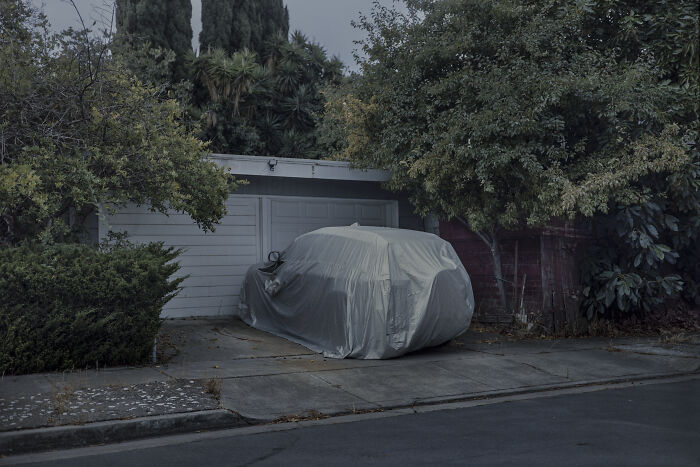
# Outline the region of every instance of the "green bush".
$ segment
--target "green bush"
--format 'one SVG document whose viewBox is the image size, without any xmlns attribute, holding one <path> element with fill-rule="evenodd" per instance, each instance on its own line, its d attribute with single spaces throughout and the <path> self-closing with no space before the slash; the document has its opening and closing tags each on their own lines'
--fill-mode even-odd
<svg viewBox="0 0 700 467">
<path fill-rule="evenodd" d="M 162 307 L 177 293 L 181 279 L 169 280 L 170 276 L 179 269 L 179 264 L 170 262 L 180 253 L 159 243 L 138 246 L 120 242 L 98 248 L 82 244 L 28 245 L 0 249 L 0 374 L 13 374 L 108 365 L 133 364 L 146 361 L 161 323 L 160 315 Z"/>
<path fill-rule="evenodd" d="M 648 182 L 656 196 L 643 204 L 614 206 L 608 214 L 595 217 L 592 226 L 597 239 L 586 253 L 581 268 L 584 298 L 583 308 L 589 319 L 596 315 L 604 315 L 608 317 L 627 318 L 629 314 L 643 315 L 673 306 L 680 296 L 690 308 L 700 306 L 700 195 L 700 153 L 695 137 L 687 139 L 688 149 L 694 160 L 675 173 Z"/>
</svg>

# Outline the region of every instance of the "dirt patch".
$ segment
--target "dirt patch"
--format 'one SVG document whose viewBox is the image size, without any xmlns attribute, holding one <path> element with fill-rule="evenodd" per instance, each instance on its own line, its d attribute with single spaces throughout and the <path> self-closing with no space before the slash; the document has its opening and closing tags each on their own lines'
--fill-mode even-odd
<svg viewBox="0 0 700 467">
<path fill-rule="evenodd" d="M 504 324 L 474 323 L 469 330 L 484 336 L 478 343 L 492 343 L 514 341 L 526 339 L 537 340 L 546 340 L 568 338 L 579 338 L 598 337 L 611 338 L 634 337 L 658 337 L 661 344 L 677 344 L 681 343 L 700 344 L 700 310 L 677 308 L 652 313 L 642 316 L 631 315 L 620 319 L 612 320 L 601 317 L 588 321 L 583 320 L 573 329 L 561 330 L 555 333 L 548 328 L 534 321 L 529 328 L 519 323 Z"/>
<path fill-rule="evenodd" d="M 184 346 L 185 340 L 185 331 L 181 329 L 161 329 L 156 344 L 156 357 L 159 364 L 167 363 L 180 354 L 180 348 Z"/>
</svg>

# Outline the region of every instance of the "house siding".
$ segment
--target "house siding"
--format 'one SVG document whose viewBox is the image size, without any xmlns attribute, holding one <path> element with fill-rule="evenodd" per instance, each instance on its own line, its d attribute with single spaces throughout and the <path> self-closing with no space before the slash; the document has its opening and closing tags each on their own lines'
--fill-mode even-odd
<svg viewBox="0 0 700 467">
<path fill-rule="evenodd" d="M 179 213 L 164 214 L 151 212 L 146 206 L 129 205 L 112 215 L 106 215 L 100 226 L 100 236 L 104 238 L 109 230 L 127 233 L 129 240 L 138 243 L 162 241 L 166 245 L 182 249 L 182 253 L 176 260 L 182 267 L 173 277 L 186 277 L 181 285 L 184 289 L 164 307 L 164 317 L 211 316 L 233 314 L 239 302 L 239 289 L 249 265 L 259 261 L 261 245 L 259 235 L 260 225 L 258 197 L 232 196 L 226 200 L 227 213 L 213 232 L 202 232 L 188 215 Z"/>
</svg>

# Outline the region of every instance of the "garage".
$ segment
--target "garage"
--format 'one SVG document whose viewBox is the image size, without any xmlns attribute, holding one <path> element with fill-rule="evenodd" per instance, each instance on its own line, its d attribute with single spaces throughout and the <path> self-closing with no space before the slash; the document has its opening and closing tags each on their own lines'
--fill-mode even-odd
<svg viewBox="0 0 700 467">
<path fill-rule="evenodd" d="M 380 181 L 387 176 L 383 171 L 361 171 L 337 162 L 293 159 L 276 159 L 273 172 L 267 159 L 248 156 L 218 156 L 219 164 L 236 165 L 231 172 L 250 183 L 229 196 L 226 202 L 227 212 L 214 232 L 202 232 L 186 214 L 173 212 L 168 215 L 152 212 L 145 206 L 130 205 L 113 214 L 102 216 L 98 230 L 99 238 L 105 238 L 109 231 L 127 233 L 129 240 L 136 243 L 158 241 L 184 250 L 178 260 L 181 266 L 178 276 L 188 276 L 180 293 L 164 307 L 163 316 L 169 318 L 201 316 L 236 315 L 241 283 L 248 267 L 266 258 L 269 251 L 282 251 L 296 236 L 322 227 L 349 225 L 356 222 L 362 225 L 396 227 L 401 225 L 400 201 L 394 194 L 381 190 Z M 409 211 L 403 220 L 403 224 L 416 224 L 421 231 L 421 225 Z"/>
</svg>

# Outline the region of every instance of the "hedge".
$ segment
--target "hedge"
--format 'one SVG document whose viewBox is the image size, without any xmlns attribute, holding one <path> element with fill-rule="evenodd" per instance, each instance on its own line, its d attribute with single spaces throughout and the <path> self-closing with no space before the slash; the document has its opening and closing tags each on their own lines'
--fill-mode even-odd
<svg viewBox="0 0 700 467">
<path fill-rule="evenodd" d="M 0 249 L 0 374 L 12 374 L 102 366 L 137 364 L 147 360 L 161 324 L 160 314 L 163 306 L 178 292 L 181 279 L 169 280 L 170 276 L 180 268 L 172 261 L 180 253 L 159 243 L 137 246 L 121 242 L 117 245 L 97 247 L 79 244 L 27 245 Z"/>
</svg>

